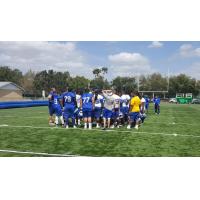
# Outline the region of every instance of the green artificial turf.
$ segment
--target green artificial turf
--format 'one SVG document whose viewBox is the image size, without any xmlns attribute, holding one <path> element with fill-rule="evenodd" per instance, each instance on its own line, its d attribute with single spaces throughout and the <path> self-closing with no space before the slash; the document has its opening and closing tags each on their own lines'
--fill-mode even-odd
<svg viewBox="0 0 200 200">
<path fill-rule="evenodd" d="M 158 156 L 200 156 L 200 105 L 180 105 L 163 103 L 161 106 L 161 114 L 156 116 L 153 112 L 153 106 L 151 103 L 148 117 L 145 122 L 138 131 L 133 129 L 129 131 L 124 127 L 117 129 L 112 129 L 111 131 L 93 130 L 74 129 L 54 128 L 48 126 L 48 111 L 47 107 L 18 108 L 16 109 L 0 109 L 0 150 L 12 150 L 26 152 L 33 152 L 55 154 L 64 154 L 84 156 Z M 10 153 L 6 152 L 0 152 L 0 156 L 38 156 L 40 155 L 28 154 Z"/>
</svg>

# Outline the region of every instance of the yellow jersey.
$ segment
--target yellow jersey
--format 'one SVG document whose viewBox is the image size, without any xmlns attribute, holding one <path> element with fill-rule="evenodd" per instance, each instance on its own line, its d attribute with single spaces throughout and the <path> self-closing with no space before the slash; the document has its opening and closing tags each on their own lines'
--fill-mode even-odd
<svg viewBox="0 0 200 200">
<path fill-rule="evenodd" d="M 130 102 L 130 112 L 140 112 L 140 108 L 141 102 L 140 98 L 137 96 L 136 96 L 132 98 Z"/>
</svg>

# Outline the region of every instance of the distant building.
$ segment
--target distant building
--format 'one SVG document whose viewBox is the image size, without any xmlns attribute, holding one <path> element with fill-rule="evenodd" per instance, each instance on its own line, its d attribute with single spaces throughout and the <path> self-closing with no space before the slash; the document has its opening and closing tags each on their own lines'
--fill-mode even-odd
<svg viewBox="0 0 200 200">
<path fill-rule="evenodd" d="M 0 82 L 0 101 L 5 101 L 22 100 L 23 98 L 23 94 L 24 90 L 23 88 L 19 86 L 14 83 L 10 82 Z"/>
</svg>

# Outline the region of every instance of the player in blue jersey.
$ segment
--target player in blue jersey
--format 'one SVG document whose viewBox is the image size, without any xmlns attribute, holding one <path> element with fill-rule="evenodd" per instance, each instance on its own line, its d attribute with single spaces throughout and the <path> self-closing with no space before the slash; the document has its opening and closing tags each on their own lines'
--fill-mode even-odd
<svg viewBox="0 0 200 200">
<path fill-rule="evenodd" d="M 76 128 L 75 123 L 75 109 L 77 104 L 76 101 L 76 95 L 72 90 L 70 87 L 67 92 L 63 93 L 61 97 L 62 99 L 64 110 L 64 114 L 63 114 L 65 121 L 65 127 L 68 128 L 69 128 L 69 118 L 73 119 L 72 120 L 72 124 L 74 128 Z"/>
<path fill-rule="evenodd" d="M 154 108 L 155 114 L 160 114 L 160 98 L 156 96 L 154 99 Z"/>
<path fill-rule="evenodd" d="M 104 96 L 100 95 L 100 91 L 99 90 L 95 90 L 94 99 L 94 104 L 93 117 L 95 118 L 96 122 L 96 128 L 100 128 L 100 118 L 102 113 L 103 103 L 103 97 Z"/>
<path fill-rule="evenodd" d="M 53 104 L 53 108 L 55 111 L 55 116 L 56 114 L 55 121 L 56 126 L 58 126 L 59 122 L 59 118 L 60 120 L 62 125 L 64 126 L 64 122 L 62 114 L 62 108 L 60 102 L 60 97 L 55 91 L 52 96 Z"/>
<path fill-rule="evenodd" d="M 55 88 L 51 88 L 51 90 L 48 96 L 48 103 L 49 117 L 49 125 L 50 125 L 54 124 L 53 113 L 54 115 L 55 111 L 53 107 L 53 95 L 56 91 L 56 89 Z"/>
<path fill-rule="evenodd" d="M 145 95 L 145 109 L 147 114 L 148 112 L 150 100 L 147 95 L 146 97 Z"/>
<path fill-rule="evenodd" d="M 92 113 L 94 106 L 94 98 L 93 94 L 89 92 L 89 89 L 85 89 L 85 91 L 83 95 L 82 94 L 81 103 L 81 107 L 83 112 L 84 124 L 84 129 L 87 129 L 88 126 L 90 130 L 91 128 L 92 130 Z"/>
</svg>

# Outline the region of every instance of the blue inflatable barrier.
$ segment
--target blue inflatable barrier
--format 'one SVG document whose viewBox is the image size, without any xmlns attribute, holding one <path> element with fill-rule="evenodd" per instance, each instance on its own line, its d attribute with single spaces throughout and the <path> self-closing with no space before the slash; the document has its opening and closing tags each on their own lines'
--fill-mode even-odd
<svg viewBox="0 0 200 200">
<path fill-rule="evenodd" d="M 4 102 L 0 102 L 0 109 L 13 108 L 21 108 L 26 107 L 41 106 L 48 106 L 48 101 L 40 101 L 34 100 L 36 101 L 16 101 Z"/>
</svg>

